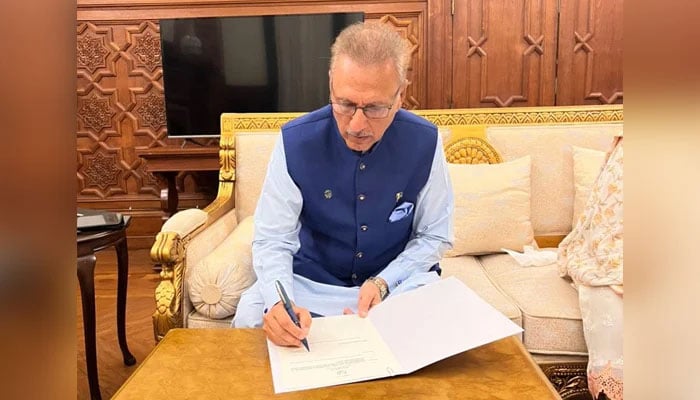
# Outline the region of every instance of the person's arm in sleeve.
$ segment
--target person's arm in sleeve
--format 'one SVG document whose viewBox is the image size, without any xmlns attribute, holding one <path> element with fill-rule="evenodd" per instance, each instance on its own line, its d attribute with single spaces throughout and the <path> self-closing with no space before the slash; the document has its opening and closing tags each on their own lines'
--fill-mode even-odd
<svg viewBox="0 0 700 400">
<path fill-rule="evenodd" d="M 431 171 L 427 183 L 418 195 L 416 203 L 412 237 L 407 244 L 405 250 L 401 253 L 378 274 L 388 285 L 389 292 L 416 271 L 426 272 L 434 265 L 439 262 L 446 251 L 452 248 L 454 240 L 452 218 L 454 206 L 453 192 L 442 143 L 441 137 L 438 135 Z"/>
<path fill-rule="evenodd" d="M 252 246 L 253 264 L 265 305 L 265 314 L 262 327 L 273 342 L 280 345 L 301 345 L 299 339 L 305 337 L 311 322 L 309 311 L 295 306 L 294 310 L 299 316 L 302 328 L 294 325 L 281 304 L 274 282 L 278 279 L 285 288 L 291 301 L 294 302 L 292 261 L 294 253 L 298 250 L 300 245 L 298 236 L 300 228 L 299 217 L 303 203 L 301 192 L 288 174 L 282 136 L 280 135 L 272 154 L 255 213 L 255 232 Z"/>
</svg>

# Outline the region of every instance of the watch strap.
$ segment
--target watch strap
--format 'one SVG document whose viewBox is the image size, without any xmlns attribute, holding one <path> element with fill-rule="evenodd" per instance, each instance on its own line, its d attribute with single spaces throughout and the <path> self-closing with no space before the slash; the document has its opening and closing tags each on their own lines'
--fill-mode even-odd
<svg viewBox="0 0 700 400">
<path fill-rule="evenodd" d="M 383 300 L 387 297 L 389 293 L 388 286 L 384 280 L 380 278 L 374 276 L 369 278 L 366 280 L 371 282 L 378 287 L 380 295 L 381 300 Z"/>
</svg>

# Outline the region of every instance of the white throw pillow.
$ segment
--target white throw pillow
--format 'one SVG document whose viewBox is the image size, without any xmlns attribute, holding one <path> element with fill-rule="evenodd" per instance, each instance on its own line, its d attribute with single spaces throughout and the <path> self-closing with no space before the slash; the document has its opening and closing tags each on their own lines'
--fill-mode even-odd
<svg viewBox="0 0 700 400">
<path fill-rule="evenodd" d="M 577 221 L 584 209 L 592 187 L 604 164 L 606 156 L 606 152 L 574 146 L 572 146 L 573 166 L 575 195 L 574 200 L 572 227 L 576 225 Z"/>
<path fill-rule="evenodd" d="M 253 215 L 242 220 L 227 238 L 208 255 L 192 268 L 188 277 L 188 290 L 191 302 L 196 310 L 209 318 L 218 319 L 225 318 L 234 314 L 243 291 L 250 287 L 257 280 L 252 265 L 252 243 L 254 232 Z"/>
<path fill-rule="evenodd" d="M 522 252 L 525 245 L 533 245 L 534 235 L 531 220 L 530 179 L 531 159 L 529 155 L 515 160 L 498 164 L 447 164 L 453 186 L 455 205 L 453 221 L 455 238 L 454 247 L 445 254 L 446 258 L 463 255 L 474 255 L 501 252 L 501 247 Z"/>
</svg>

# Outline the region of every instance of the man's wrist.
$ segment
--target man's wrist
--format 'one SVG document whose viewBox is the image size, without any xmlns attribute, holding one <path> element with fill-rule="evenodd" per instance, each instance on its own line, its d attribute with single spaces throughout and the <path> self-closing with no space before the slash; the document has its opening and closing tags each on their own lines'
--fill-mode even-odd
<svg viewBox="0 0 700 400">
<path fill-rule="evenodd" d="M 379 289 L 380 299 L 383 300 L 387 297 L 389 293 L 388 289 L 388 285 L 384 279 L 379 277 L 371 277 L 366 280 L 368 281 L 375 285 Z"/>
</svg>

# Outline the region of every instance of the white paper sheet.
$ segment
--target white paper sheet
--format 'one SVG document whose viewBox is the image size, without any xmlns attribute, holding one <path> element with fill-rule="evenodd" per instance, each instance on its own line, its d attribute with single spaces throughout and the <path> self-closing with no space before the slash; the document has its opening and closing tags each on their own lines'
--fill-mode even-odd
<svg viewBox="0 0 700 400">
<path fill-rule="evenodd" d="M 315 318 L 307 338 L 310 352 L 303 347 L 298 348 L 277 346 L 268 340 L 268 348 L 270 355 L 275 393 L 335 385 L 379 378 L 394 375 L 398 365 L 394 357 L 373 326 L 370 320 L 356 315 L 347 315 L 321 318 Z"/>
<path fill-rule="evenodd" d="M 450 277 L 387 299 L 371 309 L 366 319 L 355 315 L 314 318 L 308 337 L 310 352 L 303 348 L 292 348 L 277 346 L 268 341 L 274 387 L 276 393 L 349 383 L 409 373 L 452 355 L 519 333 L 522 329 L 482 299 L 455 277 Z"/>
</svg>

